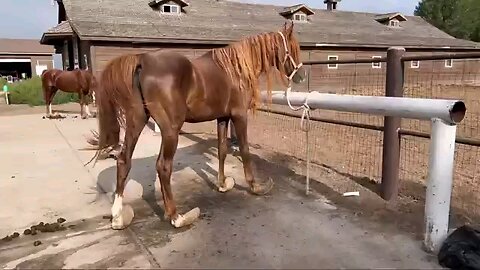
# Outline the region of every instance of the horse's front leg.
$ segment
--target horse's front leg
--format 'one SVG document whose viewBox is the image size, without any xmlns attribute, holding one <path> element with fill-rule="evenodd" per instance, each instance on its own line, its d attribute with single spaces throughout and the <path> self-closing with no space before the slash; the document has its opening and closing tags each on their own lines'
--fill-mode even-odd
<svg viewBox="0 0 480 270">
<path fill-rule="evenodd" d="M 235 180 L 231 177 L 225 177 L 224 170 L 224 166 L 227 153 L 228 149 L 227 142 L 227 128 L 230 118 L 222 118 L 217 120 L 218 150 L 219 167 L 218 170 L 218 190 L 221 192 L 226 192 L 232 189 L 235 184 Z"/>
<path fill-rule="evenodd" d="M 84 97 L 84 109 L 85 113 L 88 118 L 92 117 L 92 115 L 89 109 L 88 96 L 88 94 L 85 94 Z"/>
<path fill-rule="evenodd" d="M 88 117 L 85 114 L 84 110 L 85 96 L 83 93 L 84 92 L 80 90 L 78 94 L 79 95 L 80 109 L 80 114 L 82 119 L 86 119 Z"/>
<path fill-rule="evenodd" d="M 241 153 L 244 170 L 245 178 L 250 187 L 252 193 L 259 195 L 264 195 L 268 193 L 272 189 L 273 185 L 273 181 L 271 178 L 268 183 L 264 184 L 260 184 L 256 182 L 253 173 L 253 166 L 250 155 L 247 134 L 247 114 L 246 112 L 239 115 L 232 116 L 232 119 L 239 144 Z"/>
<path fill-rule="evenodd" d="M 173 165 L 173 160 L 178 144 L 179 130 L 176 130 L 170 126 L 161 125 L 162 138 L 162 142 L 159 156 L 158 157 L 156 166 L 161 185 L 161 189 L 164 203 L 165 217 L 170 219 L 171 224 L 175 227 L 178 228 L 191 224 L 199 217 L 200 211 L 198 207 L 191 210 L 183 215 L 177 213 L 176 205 L 173 196 L 171 188 L 171 177 Z"/>
</svg>

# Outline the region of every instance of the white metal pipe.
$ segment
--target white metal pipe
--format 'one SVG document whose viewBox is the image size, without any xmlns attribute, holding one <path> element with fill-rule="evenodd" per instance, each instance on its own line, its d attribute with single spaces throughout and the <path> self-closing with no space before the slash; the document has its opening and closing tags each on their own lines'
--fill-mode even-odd
<svg viewBox="0 0 480 270">
<path fill-rule="evenodd" d="M 456 125 L 446 123 L 440 119 L 436 118 L 432 120 L 432 129 L 430 147 L 429 165 L 425 207 L 425 232 L 424 243 L 425 247 L 428 251 L 437 253 L 442 243 L 448 235 L 449 221 L 450 204 L 453 180 L 455 143 L 456 131 Z"/>
<path fill-rule="evenodd" d="M 387 116 L 396 116 L 404 118 L 427 120 L 434 118 L 439 118 L 447 123 L 454 124 L 458 123 L 463 120 L 466 110 L 465 104 L 461 101 L 457 100 L 429 99 L 398 97 L 370 96 L 342 95 L 313 92 L 308 93 L 304 92 L 289 92 L 289 99 L 292 106 L 299 106 L 307 102 L 310 108 L 315 109 L 323 109 L 371 114 Z M 284 91 L 274 91 L 272 94 L 272 103 L 277 104 L 288 105 L 286 96 Z M 262 92 L 262 98 L 264 102 L 268 102 L 268 97 L 266 92 Z"/>
</svg>

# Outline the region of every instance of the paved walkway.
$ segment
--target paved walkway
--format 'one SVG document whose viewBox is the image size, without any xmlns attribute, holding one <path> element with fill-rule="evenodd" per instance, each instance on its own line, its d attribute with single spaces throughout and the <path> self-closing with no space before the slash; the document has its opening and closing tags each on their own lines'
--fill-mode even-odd
<svg viewBox="0 0 480 270">
<path fill-rule="evenodd" d="M 110 230 L 108 217 L 103 217 L 110 214 L 111 194 L 115 186 L 115 160 L 100 160 L 95 167 L 82 165 L 92 157 L 93 152 L 78 150 L 87 146 L 83 137 L 96 127 L 96 119 L 83 120 L 70 117 L 60 120 L 44 120 L 40 114 L 0 117 L 0 199 L 0 236 L 19 232 L 20 236 L 10 241 L 0 240 L 0 267 L 5 268 L 71 268 L 102 267 L 129 268 L 137 267 L 186 268 L 408 268 L 424 269 L 439 268 L 435 261 L 420 249 L 420 243 L 399 232 L 384 232 L 376 230 L 366 222 L 350 217 L 318 193 L 306 198 L 303 194 L 303 187 L 291 180 L 296 174 L 291 170 L 256 157 L 259 178 L 273 177 L 276 181 L 270 196 L 258 197 L 246 193 L 241 162 L 235 157 L 228 155 L 226 171 L 237 179 L 237 188 L 224 195 L 213 190 L 212 182 L 215 178 L 217 169 L 216 138 L 205 134 L 186 134 L 181 137 L 174 167 L 173 182 L 174 195 L 181 212 L 197 206 L 202 210 L 201 219 L 189 228 L 175 229 L 160 218 L 163 214 L 159 183 L 156 179 L 155 164 L 161 138 L 146 127 L 135 150 L 133 165 L 126 191 L 126 200 L 133 203 L 136 215 L 134 222 L 128 229 L 121 231 Z M 66 219 L 64 231 L 38 233 L 34 235 L 22 235 L 25 229 L 40 222 L 51 223 L 61 217 Z M 35 246 L 33 241 L 41 241 L 41 245 Z"/>
</svg>

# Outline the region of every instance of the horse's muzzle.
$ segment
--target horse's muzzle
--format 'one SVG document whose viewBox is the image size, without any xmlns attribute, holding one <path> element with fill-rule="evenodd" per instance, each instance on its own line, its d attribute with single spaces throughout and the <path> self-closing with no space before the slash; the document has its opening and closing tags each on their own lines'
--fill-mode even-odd
<svg viewBox="0 0 480 270">
<path fill-rule="evenodd" d="M 307 76 L 305 68 L 303 67 L 304 66 L 300 67 L 294 75 L 292 79 L 293 82 L 297 84 L 301 83 L 305 81 Z"/>
</svg>

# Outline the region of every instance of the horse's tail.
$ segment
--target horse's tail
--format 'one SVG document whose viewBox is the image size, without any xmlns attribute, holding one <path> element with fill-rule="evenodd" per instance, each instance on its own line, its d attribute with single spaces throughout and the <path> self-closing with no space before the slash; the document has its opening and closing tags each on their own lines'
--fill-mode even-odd
<svg viewBox="0 0 480 270">
<path fill-rule="evenodd" d="M 135 54 L 129 54 L 116 57 L 108 63 L 101 75 L 97 80 L 97 84 L 95 88 L 95 102 L 97 107 L 98 133 L 93 134 L 96 139 L 92 139 L 86 140 L 92 145 L 97 145 L 97 154 L 87 164 L 96 158 L 97 159 L 102 151 L 108 148 L 116 146 L 119 142 L 120 126 L 125 127 L 126 125 L 124 116 L 129 115 L 132 102 L 134 87 L 134 74 L 139 63 L 139 55 Z"/>
</svg>

